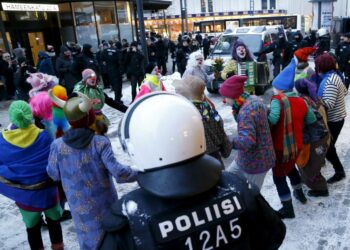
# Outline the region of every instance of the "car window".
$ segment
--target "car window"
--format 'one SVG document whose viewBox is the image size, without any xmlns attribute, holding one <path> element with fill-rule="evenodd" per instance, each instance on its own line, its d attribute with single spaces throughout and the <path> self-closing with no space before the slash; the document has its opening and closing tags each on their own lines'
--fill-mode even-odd
<svg viewBox="0 0 350 250">
<path fill-rule="evenodd" d="M 251 53 L 257 52 L 260 51 L 261 45 L 261 35 L 257 34 L 235 34 L 233 35 L 221 36 L 213 51 L 213 54 L 225 55 L 229 54 L 230 55 L 232 53 L 233 45 L 237 40 L 239 40 L 246 44 Z"/>
</svg>

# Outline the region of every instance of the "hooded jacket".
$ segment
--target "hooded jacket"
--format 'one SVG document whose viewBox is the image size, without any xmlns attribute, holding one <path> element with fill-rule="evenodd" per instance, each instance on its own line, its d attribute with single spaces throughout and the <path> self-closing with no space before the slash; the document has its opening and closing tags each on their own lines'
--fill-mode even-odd
<svg viewBox="0 0 350 250">
<path fill-rule="evenodd" d="M 53 66 L 52 61 L 48 54 L 44 51 L 40 51 L 38 55 L 39 59 L 37 66 L 38 73 L 39 72 L 44 73 L 46 74 L 55 76 L 55 71 Z"/>
</svg>

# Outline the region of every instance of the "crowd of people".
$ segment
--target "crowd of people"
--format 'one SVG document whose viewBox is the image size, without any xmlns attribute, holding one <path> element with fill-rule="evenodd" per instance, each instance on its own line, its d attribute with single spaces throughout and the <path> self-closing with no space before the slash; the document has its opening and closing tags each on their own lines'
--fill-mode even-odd
<svg viewBox="0 0 350 250">
<path fill-rule="evenodd" d="M 259 53 L 259 57 L 273 49 L 275 56 L 274 61 L 279 68 L 272 83 L 275 92 L 268 106 L 244 86 L 247 80 L 247 64 L 255 60 L 248 47 L 239 40 L 233 45 L 232 58 L 221 72 L 224 82 L 219 91 L 225 103 L 231 107 L 233 116 L 237 123 L 237 136 L 227 136 L 222 119 L 214 104 L 205 93 L 205 85 L 215 77 L 206 72 L 203 63 L 209 52 L 210 38 L 198 35 L 194 38 L 187 34 L 179 36 L 177 44 L 159 35 L 148 37 L 149 64 L 145 65 L 144 56 L 137 42 L 103 41 L 96 54 L 91 44 L 78 45 L 69 41 L 60 48 L 60 55 L 56 57 L 52 45 L 38 54 L 38 64 L 34 67 L 29 64 L 23 49 L 16 49 L 12 56 L 2 51 L 0 79 L 4 84 L 8 99 L 15 99 L 7 110 L 11 124 L 0 135 L 0 193 L 15 201 L 25 224 L 30 249 L 43 249 L 41 226 L 47 225 L 53 250 L 65 249 L 60 222 L 67 201 L 81 249 L 197 249 L 201 246 L 215 245 L 219 249 L 235 248 L 244 249 L 279 249 L 287 230 L 282 220 L 295 218 L 292 195 L 302 204 L 307 204 L 307 196 L 318 197 L 329 196 L 328 186 L 345 178 L 344 168 L 338 156 L 335 145 L 343 126 L 346 115 L 345 102 L 348 87 L 350 46 L 350 34 L 345 34 L 334 56 L 322 45 L 320 32 L 317 45 L 309 38 L 300 40 L 300 34 L 292 34 L 299 45 L 290 52 L 284 54 L 282 37 Z M 106 133 L 110 124 L 108 117 L 103 112 L 104 103 L 124 114 L 119 129 L 119 137 L 122 147 L 130 156 L 135 166 L 131 168 L 118 162 Z M 266 174 L 270 169 L 282 206 L 278 211 L 273 210 L 260 193 Z M 166 65 L 169 54 L 182 78 L 173 81 L 174 93 L 168 91 L 160 78 L 168 72 Z M 112 178 L 119 183 L 138 181 L 139 188 L 119 199 Z M 130 108 L 124 105 L 122 86 L 124 74 L 130 80 L 132 101 Z M 326 160 L 334 167 L 334 175 L 326 181 L 320 171 Z M 239 153 L 230 165 L 226 167 L 222 158 L 228 158 L 233 149 Z M 109 97 L 103 90 L 110 86 L 114 92 L 114 99 Z M 315 55 L 315 70 L 308 63 L 308 56 Z M 303 183 L 310 189 L 305 197 Z M 293 191 L 288 188 L 287 176 L 290 180 Z"/>
</svg>

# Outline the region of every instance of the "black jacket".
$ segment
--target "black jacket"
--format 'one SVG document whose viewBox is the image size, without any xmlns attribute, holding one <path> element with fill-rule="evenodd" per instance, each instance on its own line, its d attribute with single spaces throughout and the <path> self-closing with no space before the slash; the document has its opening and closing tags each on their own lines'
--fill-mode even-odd
<svg viewBox="0 0 350 250">
<path fill-rule="evenodd" d="M 144 65 L 144 56 L 141 51 L 137 50 L 136 52 L 132 51 L 129 49 L 126 55 L 125 65 L 127 66 L 126 72 L 128 76 L 128 77 L 133 76 L 140 77 L 138 76 L 143 76 L 145 72 Z"/>
<path fill-rule="evenodd" d="M 84 44 L 82 53 L 79 54 L 76 58 L 74 64 L 74 71 L 76 75 L 81 75 L 81 74 L 84 70 L 89 68 L 95 71 L 95 72 L 98 78 L 99 76 L 99 69 L 97 61 L 94 55 L 90 50 L 92 46 L 88 44 Z"/>
<path fill-rule="evenodd" d="M 237 175 L 226 172 L 223 172 L 219 181 L 215 187 L 204 193 L 183 199 L 166 199 L 155 196 L 140 189 L 131 192 L 115 203 L 112 207 L 111 215 L 105 218 L 103 224 L 106 232 L 99 249 L 118 250 L 129 249 L 127 250 L 142 249 L 152 250 L 159 249 L 169 250 L 186 249 L 191 245 L 195 249 L 202 249 L 203 245 L 212 245 L 219 242 L 219 247 L 214 249 L 240 249 L 244 250 L 255 249 L 278 249 L 282 243 L 286 232 L 286 227 L 279 217 L 260 194 L 256 187 Z"/>
</svg>

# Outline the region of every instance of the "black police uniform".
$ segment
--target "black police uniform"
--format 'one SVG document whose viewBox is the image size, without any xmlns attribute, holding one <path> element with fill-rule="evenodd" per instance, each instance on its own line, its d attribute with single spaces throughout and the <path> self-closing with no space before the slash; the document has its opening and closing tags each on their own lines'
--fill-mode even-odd
<svg viewBox="0 0 350 250">
<path fill-rule="evenodd" d="M 189 47 L 190 46 L 181 46 L 176 53 L 176 58 L 177 68 L 182 77 L 186 69 L 187 62 L 192 51 L 191 50 Z"/>
<path fill-rule="evenodd" d="M 115 101 L 120 102 L 121 102 L 122 92 L 122 76 L 120 68 L 120 59 L 121 61 L 120 51 L 115 47 L 110 47 L 112 48 L 105 49 L 103 52 L 102 56 L 102 60 L 106 63 L 107 67 L 108 78 L 111 86 L 113 90 L 115 93 Z"/>
<path fill-rule="evenodd" d="M 350 43 L 344 42 L 343 42 L 339 44 L 336 50 L 336 55 L 338 58 L 339 68 L 340 72 L 343 72 L 345 77 L 345 84 L 348 89 L 350 82 L 350 61 L 349 63 L 350 57 Z"/>
<path fill-rule="evenodd" d="M 112 215 L 103 220 L 107 231 L 99 249 L 144 249 L 151 250 L 155 249 L 170 250 L 177 250 L 186 249 L 190 250 L 203 249 L 277 249 L 281 245 L 286 233 L 285 225 L 260 194 L 256 186 L 248 183 L 246 179 L 231 173 L 223 172 L 217 184 L 208 191 L 195 196 L 182 199 L 165 199 L 152 194 L 142 189 L 138 189 L 126 195 L 112 206 Z"/>
</svg>

